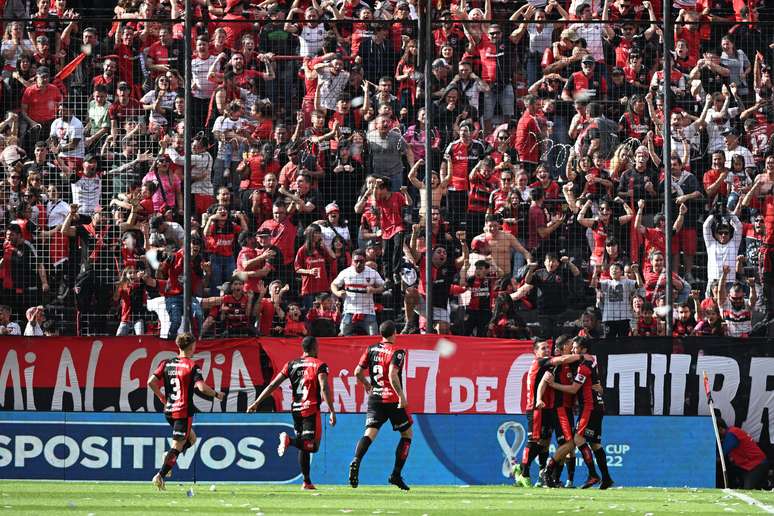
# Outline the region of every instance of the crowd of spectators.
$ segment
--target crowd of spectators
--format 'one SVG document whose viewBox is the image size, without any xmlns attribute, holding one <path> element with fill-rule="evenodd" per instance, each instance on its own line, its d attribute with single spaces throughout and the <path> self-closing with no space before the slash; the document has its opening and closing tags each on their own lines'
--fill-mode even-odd
<svg viewBox="0 0 774 516">
<path fill-rule="evenodd" d="M 158 334 L 172 339 L 182 325 L 184 282 L 191 285 L 193 325 L 202 336 L 374 334 L 380 318 L 399 319 L 406 334 L 423 331 L 502 337 L 556 336 L 570 324 L 587 336 L 663 335 L 668 311 L 674 312 L 674 335 L 753 336 L 774 316 L 774 93 L 774 23 L 758 0 L 681 1 L 673 8 L 675 52 L 662 54 L 661 0 L 437 1 L 431 50 L 421 47 L 416 0 L 194 0 L 195 31 L 184 33 L 183 3 L 177 0 L 121 0 L 102 22 L 88 7 L 69 9 L 66 0 L 38 0 L 33 7 L 8 1 L 2 43 L 2 90 L 0 220 L 6 235 L 0 269 L 0 334 L 28 334 Z M 183 130 L 191 127 L 191 276 L 183 275 Z M 431 253 L 433 329 L 425 322 L 425 253 Z M 192 45 L 191 115 L 185 116 L 185 45 Z M 665 227 L 664 174 L 671 174 L 673 224 Z M 671 157 L 663 164 L 663 121 L 671 121 Z M 675 303 L 666 307 L 666 260 L 670 260 Z M 432 243 L 424 240 L 425 217 L 431 217 Z M 666 58 L 673 64 L 668 85 L 662 67 Z M 431 61 L 432 76 L 422 74 L 424 56 Z M 429 205 L 423 194 L 427 180 L 433 192 Z M 664 114 L 664 95 L 670 95 L 672 111 Z M 666 256 L 665 239 L 672 238 L 672 255 Z"/>
</svg>

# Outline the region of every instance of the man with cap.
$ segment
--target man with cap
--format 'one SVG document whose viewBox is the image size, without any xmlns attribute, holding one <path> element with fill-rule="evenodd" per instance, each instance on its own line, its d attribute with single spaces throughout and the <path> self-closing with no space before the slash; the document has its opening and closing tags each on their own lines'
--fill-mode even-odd
<svg viewBox="0 0 774 516">
<path fill-rule="evenodd" d="M 341 221 L 340 209 L 335 200 L 325 206 L 325 219 L 314 222 L 320 226 L 324 245 L 329 248 L 332 248 L 332 241 L 337 236 L 341 237 L 344 241 L 347 247 L 351 239 L 348 225 L 346 220 Z"/>
<path fill-rule="evenodd" d="M 330 285 L 331 292 L 338 297 L 343 300 L 344 305 L 340 331 L 342 336 L 349 336 L 353 334 L 356 327 L 363 329 L 370 335 L 377 335 L 377 323 L 374 302 L 374 294 L 381 294 L 384 290 L 384 281 L 378 272 L 371 268 L 366 266 L 366 256 L 363 250 L 358 249 L 353 252 L 352 259 L 352 265 L 340 272 Z"/>
<path fill-rule="evenodd" d="M 111 122 L 111 135 L 114 141 L 118 141 L 126 121 L 143 116 L 143 108 L 141 103 L 136 99 L 131 97 L 131 87 L 127 82 L 122 81 L 118 83 L 116 95 L 117 99 L 113 102 L 108 110 L 108 115 Z"/>
<path fill-rule="evenodd" d="M 707 284 L 708 296 L 711 282 L 720 278 L 725 267 L 729 268 L 726 278 L 729 287 L 736 279 L 736 260 L 743 235 L 742 224 L 737 216 L 732 213 L 725 218 L 720 219 L 712 212 L 705 220 L 703 224 L 703 236 L 707 254 Z"/>
<path fill-rule="evenodd" d="M 84 127 L 80 119 L 75 116 L 74 111 L 76 107 L 75 100 L 71 97 L 67 97 L 59 106 L 59 117 L 52 122 L 49 136 L 54 144 L 51 151 L 66 164 L 66 166 L 72 170 L 79 170 L 82 165 L 85 152 L 84 137 Z"/>
<path fill-rule="evenodd" d="M 588 53 L 585 48 L 578 46 L 580 37 L 574 29 L 566 29 L 561 32 L 559 41 L 555 42 L 544 51 L 541 64 L 544 74 L 561 73 L 565 77 L 569 75 L 569 71 L 573 71 L 577 69 L 578 64 L 584 56 Z M 560 56 L 557 60 L 556 56 Z"/>
<path fill-rule="evenodd" d="M 55 86 L 49 82 L 50 76 L 49 68 L 41 67 L 37 69 L 34 83 L 25 89 L 21 101 L 21 121 L 20 134 L 24 134 L 28 129 L 27 138 L 32 142 L 39 140 L 41 136 L 49 134 L 50 126 L 57 114 L 57 108 L 63 98 L 62 92 Z"/>
<path fill-rule="evenodd" d="M 596 66 L 596 60 L 590 55 L 585 55 L 581 61 L 581 71 L 573 73 L 569 78 L 562 92 L 562 99 L 566 101 L 571 102 L 578 98 L 580 98 L 591 101 L 596 100 L 601 101 L 606 99 L 607 89 L 607 83 L 599 71 L 595 70 Z"/>
<path fill-rule="evenodd" d="M 272 244 L 272 232 L 266 228 L 260 228 L 256 233 L 256 247 L 255 245 L 256 258 L 260 258 L 263 262 L 269 265 L 270 269 L 264 279 L 264 283 L 268 284 L 277 279 L 285 280 L 292 275 L 283 264 L 283 254 L 279 247 Z"/>
<path fill-rule="evenodd" d="M 739 144 L 739 131 L 733 127 L 729 127 L 721 132 L 721 134 L 724 138 L 725 147 L 724 150 L 726 161 L 725 166 L 730 169 L 733 163 L 731 163 L 733 156 L 738 154 L 744 157 L 745 164 L 745 169 L 753 169 L 747 172 L 755 172 L 756 170 L 755 160 L 750 150 Z"/>
<path fill-rule="evenodd" d="M 81 173 L 75 169 L 70 169 L 68 173 L 71 187 L 73 205 L 78 206 L 78 213 L 82 215 L 90 216 L 99 210 L 102 191 L 102 182 L 101 175 L 98 171 L 98 159 L 96 155 L 90 153 L 84 156 Z"/>
</svg>

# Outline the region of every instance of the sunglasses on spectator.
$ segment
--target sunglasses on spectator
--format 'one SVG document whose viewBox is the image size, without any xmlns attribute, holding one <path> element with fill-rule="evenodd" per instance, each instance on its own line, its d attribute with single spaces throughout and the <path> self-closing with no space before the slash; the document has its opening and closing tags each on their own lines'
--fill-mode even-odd
<svg viewBox="0 0 774 516">
<path fill-rule="evenodd" d="M 498 35 L 502 33 L 499 31 L 490 31 L 488 34 L 491 36 Z"/>
<path fill-rule="evenodd" d="M 509 138 L 506 134 L 505 136 L 501 135 L 499 137 L 498 135 L 498 140 L 503 141 L 505 141 L 509 139 Z"/>
<path fill-rule="evenodd" d="M 20 176 L 18 175 L 12 175 L 11 174 L 10 179 L 18 179 L 16 180 L 20 179 Z"/>
<path fill-rule="evenodd" d="M 743 302 L 745 299 L 745 297 L 743 296 L 731 296 L 730 299 L 733 302 Z"/>
<path fill-rule="evenodd" d="M 731 234 L 730 233 L 729 231 L 719 231 L 718 234 L 719 236 L 723 236 L 723 235 L 727 236 Z"/>
</svg>

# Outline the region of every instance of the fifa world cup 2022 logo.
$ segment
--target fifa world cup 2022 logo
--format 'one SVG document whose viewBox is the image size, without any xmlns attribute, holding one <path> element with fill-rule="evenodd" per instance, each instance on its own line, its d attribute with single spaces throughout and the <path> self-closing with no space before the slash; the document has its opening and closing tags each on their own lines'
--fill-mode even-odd
<svg viewBox="0 0 774 516">
<path fill-rule="evenodd" d="M 502 465 L 502 475 L 507 478 L 513 476 L 513 468 L 519 461 L 518 454 L 526 440 L 526 432 L 524 426 L 520 423 L 513 421 L 508 421 L 501 424 L 497 431 L 497 439 L 503 453 L 504 457 Z"/>
</svg>

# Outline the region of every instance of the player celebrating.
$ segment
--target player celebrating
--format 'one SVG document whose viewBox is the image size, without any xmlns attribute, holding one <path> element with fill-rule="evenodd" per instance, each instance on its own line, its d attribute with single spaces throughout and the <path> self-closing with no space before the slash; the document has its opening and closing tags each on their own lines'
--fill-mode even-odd
<svg viewBox="0 0 774 516">
<path fill-rule="evenodd" d="M 215 397 L 219 400 L 224 399 L 224 394 L 214 390 L 205 383 L 199 366 L 192 359 L 195 352 L 195 339 L 191 333 L 184 333 L 177 336 L 176 343 L 179 349 L 178 357 L 162 361 L 148 380 L 147 384 L 164 406 L 165 415 L 173 430 L 172 436 L 173 446 L 166 455 L 162 467 L 153 478 L 153 484 L 160 490 L 165 490 L 165 477 L 169 476 L 179 454 L 192 446 L 196 440 L 196 435 L 192 428 L 194 388 L 206 396 Z M 161 392 L 160 385 L 163 380 L 166 396 Z"/>
<path fill-rule="evenodd" d="M 307 490 L 317 489 L 311 481 L 310 474 L 311 453 L 318 452 L 321 435 L 320 403 L 322 399 L 330 409 L 329 421 L 332 427 L 336 425 L 336 416 L 332 403 L 332 398 L 328 382 L 328 366 L 318 358 L 318 344 L 315 337 L 307 336 L 302 341 L 303 356 L 288 362 L 259 396 L 248 408 L 247 412 L 254 412 L 286 378 L 290 379 L 293 396 L 291 408 L 296 438 L 291 438 L 285 431 L 279 434 L 278 456 L 283 456 L 288 447 L 292 446 L 299 449 L 299 461 L 303 477 L 302 489 Z"/>
<path fill-rule="evenodd" d="M 557 444 L 561 446 L 568 442 L 573 444 L 574 424 L 573 412 L 574 404 L 574 397 L 558 391 L 554 393 L 555 397 L 554 401 L 556 416 L 555 432 Z M 573 445 L 568 452 L 565 462 L 560 462 L 558 467 L 554 469 L 554 483 L 558 484 L 561 476 L 562 466 L 566 462 L 568 474 L 567 482 L 565 486 L 572 489 L 575 470 L 575 453 Z M 572 384 L 574 364 L 565 363 L 556 367 L 553 373 L 554 380 L 567 385 Z M 572 354 L 573 339 L 566 335 L 560 335 L 555 342 L 555 355 L 565 356 Z"/>
<path fill-rule="evenodd" d="M 587 341 L 583 338 L 575 338 L 573 345 L 573 353 L 584 356 L 584 360 L 578 364 L 572 385 L 566 385 L 556 382 L 552 376 L 546 376 L 546 383 L 554 389 L 570 395 L 577 395 L 580 414 L 578 420 L 574 438 L 574 442 L 580 451 L 589 472 L 589 477 L 582 487 L 584 489 L 591 487 L 600 481 L 594 466 L 595 456 L 602 475 L 602 482 L 599 489 L 607 489 L 613 485 L 613 481 L 609 474 L 604 449 L 601 444 L 602 422 L 604 411 L 604 402 L 596 364 L 589 359 Z M 558 461 L 564 458 L 568 450 L 572 449 L 572 443 L 568 442 L 558 448 L 553 458 L 548 459 L 545 476 L 549 486 L 553 485 L 553 471 Z M 587 441 L 591 443 L 591 449 Z"/>
<path fill-rule="evenodd" d="M 365 434 L 357 443 L 354 459 L 349 466 L 349 479 L 351 487 L 356 488 L 359 482 L 358 476 L 360 464 L 369 447 L 376 437 L 382 425 L 389 419 L 394 430 L 400 432 L 401 437 L 396 448 L 394 468 L 387 481 L 403 490 L 409 491 L 409 487 L 404 481 L 401 475 L 402 469 L 407 459 L 413 435 L 412 425 L 413 421 L 408 411 L 408 405 L 402 382 L 402 371 L 406 354 L 405 350 L 394 347 L 396 331 L 394 322 L 389 320 L 382 323 L 379 328 L 383 341 L 368 347 L 362 356 L 355 370 L 355 374 L 369 394 Z M 365 370 L 369 375 L 369 381 L 365 377 Z"/>
<path fill-rule="evenodd" d="M 549 439 L 554 428 L 555 413 L 553 391 L 544 387 L 545 392 L 542 397 L 538 399 L 538 389 L 541 379 L 555 367 L 579 361 L 581 357 L 574 354 L 551 357 L 551 346 L 549 342 L 537 340 L 532 348 L 536 356 L 529 370 L 527 380 L 527 399 L 526 411 L 528 423 L 528 441 L 523 453 L 521 464 L 514 465 L 514 476 L 516 484 L 525 487 L 530 487 L 530 467 L 533 460 L 540 454 L 547 454 Z"/>
</svg>

